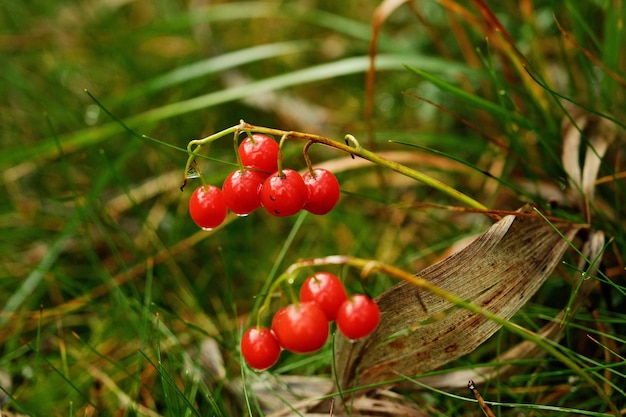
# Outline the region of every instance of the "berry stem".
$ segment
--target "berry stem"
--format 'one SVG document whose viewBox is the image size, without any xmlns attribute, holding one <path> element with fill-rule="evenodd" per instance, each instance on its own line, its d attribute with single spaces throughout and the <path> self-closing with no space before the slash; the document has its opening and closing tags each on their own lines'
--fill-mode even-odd
<svg viewBox="0 0 626 417">
<path fill-rule="evenodd" d="M 257 142 L 253 135 L 251 131 L 246 131 L 245 133 L 252 143 L 252 144 L 256 144 Z"/>
<path fill-rule="evenodd" d="M 197 172 L 198 176 L 201 180 L 203 185 L 207 185 L 200 170 L 195 165 L 195 157 L 204 157 L 199 153 L 203 146 L 233 132 L 237 137 L 240 131 L 240 125 L 236 125 L 201 139 L 191 140 L 187 145 L 188 158 L 185 166 L 183 186 L 181 186 L 181 191 L 187 181 L 189 170 L 193 166 Z"/>
<path fill-rule="evenodd" d="M 266 311 L 269 311 L 270 305 L 272 298 L 273 294 L 278 293 L 279 288 L 284 282 L 288 282 L 289 293 L 289 297 L 293 302 L 296 306 L 298 304 L 298 300 L 292 288 L 294 280 L 297 275 L 297 270 L 295 270 L 291 273 L 284 273 L 274 280 L 268 289 L 262 304 L 257 313 L 257 325 L 260 325 L 262 318 Z"/>
<path fill-rule="evenodd" d="M 245 172 L 245 168 L 242 161 L 241 157 L 239 153 L 239 136 L 240 132 L 238 130 L 234 132 L 234 137 L 233 141 L 235 154 L 237 163 L 239 167 L 239 171 L 243 174 Z"/>
<path fill-rule="evenodd" d="M 282 158 L 283 154 L 282 149 L 283 149 L 283 145 L 287 139 L 290 135 L 291 132 L 286 132 L 284 133 L 283 133 L 279 142 L 279 150 L 277 158 L 277 170 L 278 174 L 281 178 L 284 177 L 283 169 L 282 164 Z"/>
<path fill-rule="evenodd" d="M 315 178 L 315 174 L 310 157 L 308 153 L 309 148 L 316 142 L 313 141 L 308 141 L 304 147 L 303 152 L 304 159 L 309 173 L 312 178 Z"/>
<path fill-rule="evenodd" d="M 296 293 L 293 288 L 293 282 L 288 282 L 288 295 L 290 300 L 293 305 L 298 306 L 300 302 L 300 301 Z"/>
</svg>

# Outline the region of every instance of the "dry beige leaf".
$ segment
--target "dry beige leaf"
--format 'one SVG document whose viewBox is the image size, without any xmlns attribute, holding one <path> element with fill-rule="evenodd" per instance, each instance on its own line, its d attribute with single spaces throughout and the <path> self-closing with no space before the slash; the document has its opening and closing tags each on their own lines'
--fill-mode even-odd
<svg viewBox="0 0 626 417">
<path fill-rule="evenodd" d="M 329 378 L 313 376 L 281 375 L 257 374 L 251 388 L 264 411 L 268 417 L 286 417 L 294 415 L 304 415 L 311 416 L 304 411 L 312 405 L 317 403 L 323 396 L 332 391 L 333 385 L 333 381 Z"/>
<path fill-rule="evenodd" d="M 587 278 L 597 272 L 602 256 L 605 240 L 604 233 L 600 231 L 589 231 L 581 250 L 583 255 L 579 260 L 577 266 L 578 271 L 588 270 L 588 274 L 577 273 L 579 281 L 571 283 L 578 288 L 570 305 L 566 306 L 562 311 L 541 329 L 536 334 L 547 340 L 557 341 L 561 339 L 567 329 L 563 322 L 569 320 L 586 301 L 589 295 L 598 285 L 598 281 Z M 447 390 L 460 389 L 465 388 L 467 380 L 473 380 L 478 386 L 495 377 L 504 379 L 523 371 L 525 367 L 516 365 L 504 365 L 502 366 L 489 366 L 472 369 L 455 371 L 430 377 L 420 378 L 418 382 L 424 386 Z M 506 363 L 513 360 L 519 361 L 524 359 L 537 358 L 544 356 L 546 352 L 530 340 L 525 340 L 514 346 L 490 362 L 497 363 Z M 420 385 L 410 382 L 410 388 L 419 390 Z M 588 264 L 593 261 L 593 265 Z"/>
<path fill-rule="evenodd" d="M 334 404 L 331 404 L 331 400 L 324 401 L 322 407 L 318 402 L 314 409 L 309 410 L 305 407 L 300 407 L 301 403 L 290 403 L 288 407 L 282 404 L 282 409 L 266 417 L 343 417 L 347 416 L 354 417 L 368 416 L 391 417 L 401 416 L 404 417 L 427 417 L 431 415 L 419 409 L 410 400 L 399 394 L 389 390 L 378 390 L 370 395 L 356 398 L 344 405 L 339 397 L 334 397 Z M 314 384 L 315 382 L 314 377 L 300 377 L 305 381 L 310 378 Z M 308 405 L 314 404 L 309 400 Z M 328 381 L 332 385 L 332 381 Z"/>
<path fill-rule="evenodd" d="M 572 199 L 585 211 L 586 200 L 593 201 L 595 184 L 601 163 L 601 159 L 605 154 L 609 146 L 614 140 L 616 136 L 616 125 L 608 120 L 589 113 L 578 107 L 568 104 L 570 116 L 564 118 L 561 126 L 562 148 L 562 153 L 561 157 L 564 169 L 568 175 L 569 186 L 574 192 Z M 581 141 L 585 146 L 584 161 L 581 168 Z"/>
<path fill-rule="evenodd" d="M 336 351 L 337 375 L 342 389 L 374 384 L 384 384 L 403 375 L 412 376 L 431 370 L 472 351 L 491 336 L 500 326 L 480 315 L 469 312 L 435 295 L 403 282 L 383 293 L 377 300 L 381 309 L 381 321 L 376 331 L 363 341 L 351 342 L 339 334 L 336 338 Z M 464 249 L 421 271 L 418 275 L 444 290 L 485 309 L 505 319 L 509 318 L 519 310 L 539 288 L 557 265 L 571 240 L 580 227 L 564 221 L 553 222 L 565 238 L 561 237 L 545 219 L 530 214 L 532 210 L 526 207 L 517 215 L 506 216 Z"/>
<path fill-rule="evenodd" d="M 16 413 L 9 411 L 2 410 L 0 413 L 0 416 L 3 417 L 27 417 L 27 415 L 25 414 Z"/>
</svg>

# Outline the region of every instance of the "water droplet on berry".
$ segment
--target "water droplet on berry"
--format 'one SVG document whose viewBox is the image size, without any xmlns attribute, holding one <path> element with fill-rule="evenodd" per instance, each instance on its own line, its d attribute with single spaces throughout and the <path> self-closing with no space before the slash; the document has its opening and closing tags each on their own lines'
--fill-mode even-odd
<svg viewBox="0 0 626 417">
<path fill-rule="evenodd" d="M 239 217 L 243 217 L 242 218 L 244 217 L 248 217 L 249 213 L 244 213 L 246 214 L 235 214 Z"/>
</svg>

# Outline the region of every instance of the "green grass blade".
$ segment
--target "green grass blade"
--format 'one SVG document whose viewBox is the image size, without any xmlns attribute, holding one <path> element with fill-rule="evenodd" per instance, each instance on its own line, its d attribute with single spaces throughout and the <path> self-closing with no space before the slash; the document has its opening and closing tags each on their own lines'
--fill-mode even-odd
<svg viewBox="0 0 626 417">
<path fill-rule="evenodd" d="M 407 69 L 411 71 L 430 82 L 442 90 L 458 98 L 475 108 L 483 110 L 489 113 L 498 119 L 508 121 L 527 129 L 532 128 L 531 123 L 526 119 L 508 109 L 470 93 L 429 73 L 422 69 L 407 65 Z"/>
<path fill-rule="evenodd" d="M 160 121 L 241 99 L 250 96 L 329 79 L 365 72 L 369 66 L 369 58 L 365 56 L 358 56 L 327 63 L 256 81 L 224 90 L 208 93 L 204 95 L 165 105 L 127 118 L 124 123 L 130 128 L 147 127 Z M 376 68 L 380 71 L 400 71 L 408 64 L 437 71 L 445 70 L 451 74 L 468 71 L 465 65 L 454 65 L 442 59 L 411 54 L 379 55 L 376 60 Z M 65 153 L 70 153 L 87 146 L 93 146 L 124 130 L 118 123 L 110 123 L 59 137 Z M 59 153 L 53 140 L 47 139 L 39 146 L 19 149 L 5 153 L 0 158 L 0 164 L 10 164 L 30 160 L 56 157 Z M 233 120 L 234 125 L 238 120 Z"/>
<path fill-rule="evenodd" d="M 234 20 L 246 20 L 283 17 L 287 20 L 312 24 L 352 38 L 368 42 L 371 35 L 371 26 L 367 23 L 324 10 L 304 6 L 289 4 L 271 3 L 261 1 L 257 2 L 242 2 L 218 4 L 196 9 L 193 13 L 180 14 L 170 19 L 168 23 L 171 28 L 188 28 L 198 24 L 205 24 L 209 22 L 226 22 Z M 388 48 L 397 48 L 397 43 L 383 35 L 379 42 L 382 51 Z"/>
<path fill-rule="evenodd" d="M 444 152 L 435 149 L 430 147 L 408 142 L 391 140 L 390 142 L 430 152 L 436 155 L 441 156 L 459 163 L 470 168 L 478 173 L 494 180 L 500 184 L 514 191 L 519 195 L 523 195 L 530 198 L 532 196 L 526 191 L 501 177 L 494 176 L 489 172 L 482 169 L 476 165 L 471 163 L 460 157 Z"/>
<path fill-rule="evenodd" d="M 177 68 L 167 73 L 152 79 L 126 92 L 118 99 L 110 102 L 109 104 L 115 104 L 127 102 L 138 97 L 202 77 L 266 59 L 274 58 L 290 54 L 303 53 L 311 50 L 315 43 L 308 40 L 298 40 L 259 45 L 224 54 Z"/>
<path fill-rule="evenodd" d="M 237 86 L 229 89 L 210 93 L 197 97 L 163 106 L 143 113 L 128 119 L 127 123 L 132 126 L 139 124 L 147 124 L 211 107 L 228 102 L 272 91 L 282 90 L 286 88 L 353 74 L 365 72 L 369 66 L 369 58 L 365 56 L 359 56 L 323 64 L 256 81 L 246 85 Z M 418 64 L 425 67 L 441 69 L 446 63 L 442 60 L 435 58 L 411 55 L 381 55 L 376 58 L 376 68 L 380 71 L 386 71 L 401 70 L 405 64 Z M 458 65 L 449 67 L 450 72 L 454 72 L 466 67 Z"/>
<path fill-rule="evenodd" d="M 41 283 L 44 277 L 55 263 L 63 252 L 67 243 L 75 233 L 78 225 L 78 221 L 72 221 L 50 247 L 41 261 L 16 290 L 11 295 L 0 313 L 0 327 L 4 327 L 21 306 L 31 295 Z"/>
</svg>

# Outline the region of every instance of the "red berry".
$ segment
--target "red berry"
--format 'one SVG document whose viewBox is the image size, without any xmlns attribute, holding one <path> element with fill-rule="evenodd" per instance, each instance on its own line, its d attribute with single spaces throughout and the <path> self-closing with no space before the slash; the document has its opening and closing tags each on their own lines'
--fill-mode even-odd
<svg viewBox="0 0 626 417">
<path fill-rule="evenodd" d="M 223 222 L 227 214 L 228 209 L 222 192 L 218 187 L 211 185 L 205 185 L 197 188 L 192 194 L 189 201 L 189 211 L 192 218 L 199 227 L 209 230 L 218 226 Z"/>
<path fill-rule="evenodd" d="M 375 330 L 380 320 L 380 311 L 376 302 L 371 299 L 367 296 L 362 294 L 358 294 L 353 296 L 342 304 L 338 311 L 336 319 L 337 325 L 340 331 L 349 339 L 359 339 L 367 336 Z"/>
<path fill-rule="evenodd" d="M 267 176 L 278 170 L 277 164 L 279 151 L 279 144 L 271 137 L 261 134 L 253 134 L 252 139 L 248 136 L 239 144 L 239 155 L 244 166 L 250 167 L 260 171 Z"/>
<path fill-rule="evenodd" d="M 313 302 L 319 305 L 327 317 L 328 321 L 332 321 L 336 319 L 337 313 L 341 305 L 348 299 L 346 291 L 342 283 L 339 278 L 332 274 L 327 272 L 319 272 L 314 275 L 307 278 L 300 290 L 300 298 L 302 302 Z"/>
<path fill-rule="evenodd" d="M 315 351 L 321 348 L 325 343 L 328 337 L 328 322 L 326 316 L 321 308 L 317 304 L 308 302 L 302 302 L 298 305 L 289 305 L 279 310 L 273 318 L 271 327 L 280 345 L 287 350 L 298 353 L 307 353 Z"/>
<path fill-rule="evenodd" d="M 308 191 L 303 179 L 298 172 L 290 169 L 284 169 L 282 176 L 277 172 L 268 177 L 264 182 L 261 188 L 260 194 L 261 204 L 270 214 L 280 217 L 284 217 L 296 214 L 302 209 L 306 202 L 308 197 Z"/>
<path fill-rule="evenodd" d="M 260 207 L 260 188 L 265 178 L 260 172 L 246 169 L 245 171 L 237 170 L 231 173 L 225 180 L 222 187 L 225 202 L 231 211 L 239 215 L 246 215 Z"/>
<path fill-rule="evenodd" d="M 317 168 L 313 170 L 313 176 L 310 172 L 306 172 L 303 176 L 304 181 L 307 186 L 309 193 L 308 200 L 304 207 L 305 210 L 317 215 L 322 215 L 327 213 L 332 210 L 338 201 L 340 196 L 340 187 L 337 179 L 334 174 L 327 170 L 322 168 Z"/>
<path fill-rule="evenodd" d="M 259 370 L 263 370 L 268 368 L 275 364 L 279 359 L 281 348 L 276 338 L 271 330 L 265 327 L 255 327 L 247 330 L 244 334 L 241 340 L 241 352 L 247 364 L 253 368 Z"/>
</svg>

